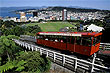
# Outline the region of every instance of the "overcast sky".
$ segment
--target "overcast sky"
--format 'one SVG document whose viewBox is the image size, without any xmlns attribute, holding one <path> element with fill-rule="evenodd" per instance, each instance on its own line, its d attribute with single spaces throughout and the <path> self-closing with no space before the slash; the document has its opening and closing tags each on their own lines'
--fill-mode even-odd
<svg viewBox="0 0 110 73">
<path fill-rule="evenodd" d="M 13 7 L 17 6 L 15 7 L 26 6 L 76 6 L 85 7 L 92 8 L 103 9 L 110 10 L 110 0 L 0 0 L 0 7 Z"/>
</svg>

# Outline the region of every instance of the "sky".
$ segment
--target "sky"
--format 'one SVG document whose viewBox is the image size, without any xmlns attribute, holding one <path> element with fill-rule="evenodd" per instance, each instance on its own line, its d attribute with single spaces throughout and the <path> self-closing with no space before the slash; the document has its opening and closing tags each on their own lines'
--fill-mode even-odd
<svg viewBox="0 0 110 73">
<path fill-rule="evenodd" d="M 37 6 L 77 6 L 81 7 L 94 8 L 99 9 L 110 10 L 110 0 L 0 0 L 0 7 L 15 7 L 30 6 L 34 6 L 32 7 Z"/>
</svg>

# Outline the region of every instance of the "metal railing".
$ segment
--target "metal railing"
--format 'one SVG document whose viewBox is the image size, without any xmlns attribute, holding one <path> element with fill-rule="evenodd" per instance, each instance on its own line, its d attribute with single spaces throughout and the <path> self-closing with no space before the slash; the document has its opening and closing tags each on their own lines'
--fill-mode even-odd
<svg viewBox="0 0 110 73">
<path fill-rule="evenodd" d="M 110 50 L 110 43 L 100 43 L 100 47 L 99 48 L 101 49 Z"/>
<path fill-rule="evenodd" d="M 36 36 L 32 36 L 26 35 L 20 35 L 20 38 L 24 40 L 35 42 L 36 42 Z"/>
<path fill-rule="evenodd" d="M 94 63 L 95 59 L 96 56 L 95 55 L 92 62 L 90 62 L 85 60 L 79 59 L 75 57 L 70 56 L 56 52 L 56 51 L 45 49 L 47 48 L 40 47 L 36 45 L 30 44 L 29 43 L 14 39 L 13 39 L 15 42 L 16 43 L 23 47 L 24 47 L 29 50 L 35 51 L 39 51 L 41 55 L 43 54 L 47 55 L 45 56 L 48 57 L 54 61 L 54 62 L 59 63 L 63 66 L 72 70 L 76 71 L 78 67 L 79 68 L 92 72 L 98 71 L 102 70 L 101 71 L 105 70 L 109 70 L 109 68 L 104 66 L 99 65 Z"/>
</svg>

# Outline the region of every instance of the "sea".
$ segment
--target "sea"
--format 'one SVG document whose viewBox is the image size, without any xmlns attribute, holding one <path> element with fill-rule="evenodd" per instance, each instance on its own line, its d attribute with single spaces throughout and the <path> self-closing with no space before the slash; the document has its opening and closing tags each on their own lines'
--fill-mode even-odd
<svg viewBox="0 0 110 73">
<path fill-rule="evenodd" d="M 30 9 L 34 9 L 32 8 L 37 9 L 39 9 L 39 7 L 0 7 L 0 17 L 4 17 L 2 18 L 9 17 L 15 17 L 20 18 L 20 14 L 16 14 L 16 12 L 13 12 L 17 10 Z M 27 19 L 28 18 L 34 16 L 31 14 L 26 14 Z"/>
</svg>

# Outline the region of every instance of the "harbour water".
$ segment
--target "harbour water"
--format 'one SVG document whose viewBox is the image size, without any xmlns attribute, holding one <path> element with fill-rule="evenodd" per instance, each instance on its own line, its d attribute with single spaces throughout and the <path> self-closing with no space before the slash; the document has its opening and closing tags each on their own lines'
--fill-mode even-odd
<svg viewBox="0 0 110 73">
<path fill-rule="evenodd" d="M 17 14 L 13 11 L 19 10 L 24 8 L 16 7 L 0 7 L 0 17 L 8 17 L 6 16 L 11 17 L 15 17 L 20 18 L 20 14 Z M 31 14 L 26 14 L 26 17 L 30 17 L 34 15 Z"/>
</svg>

